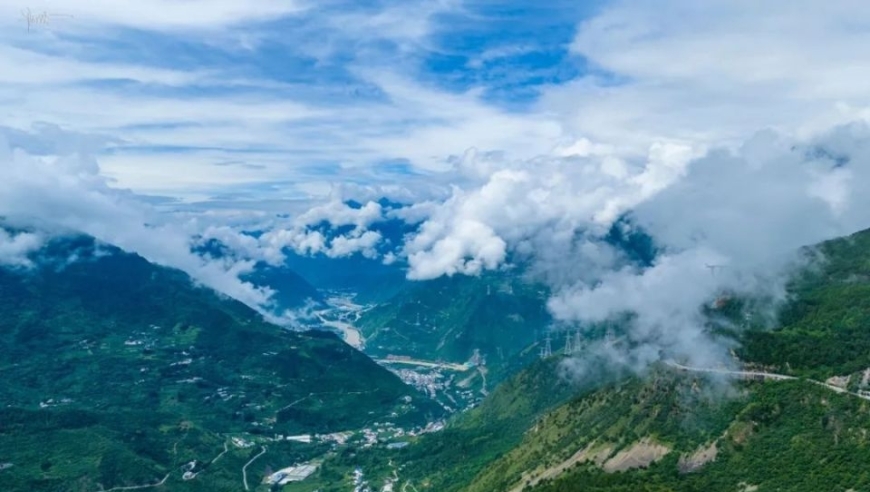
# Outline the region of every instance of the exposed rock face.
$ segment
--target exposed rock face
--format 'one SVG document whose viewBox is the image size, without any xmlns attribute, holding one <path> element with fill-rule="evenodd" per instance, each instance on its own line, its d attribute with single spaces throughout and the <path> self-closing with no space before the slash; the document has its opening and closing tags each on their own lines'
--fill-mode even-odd
<svg viewBox="0 0 870 492">
<path fill-rule="evenodd" d="M 525 473 L 522 482 L 509 492 L 521 492 L 527 485 L 533 487 L 544 480 L 556 478 L 577 464 L 592 461 L 598 466 L 601 466 L 613 452 L 613 446 L 609 444 L 599 444 L 595 440 L 563 462 L 555 466 L 548 468 L 533 476 L 529 473 Z"/>
<path fill-rule="evenodd" d="M 690 473 L 698 470 L 706 464 L 715 460 L 718 454 L 717 442 L 714 441 L 713 443 L 705 447 L 704 446 L 700 447 L 692 454 L 685 454 L 681 456 L 678 462 L 678 468 L 681 473 Z"/>
<path fill-rule="evenodd" d="M 851 378 L 850 376 L 834 376 L 829 378 L 825 382 L 829 385 L 845 389 L 848 385 Z"/>
<path fill-rule="evenodd" d="M 664 457 L 671 451 L 669 447 L 653 442 L 650 438 L 646 438 L 621 451 L 604 463 L 603 467 L 604 471 L 611 473 L 638 468 L 644 468 Z"/>
</svg>

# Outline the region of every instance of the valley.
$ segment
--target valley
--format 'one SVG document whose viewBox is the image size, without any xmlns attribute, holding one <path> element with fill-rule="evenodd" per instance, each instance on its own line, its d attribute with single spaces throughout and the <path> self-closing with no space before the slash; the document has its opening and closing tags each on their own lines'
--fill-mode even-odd
<svg viewBox="0 0 870 492">
<path fill-rule="evenodd" d="M 353 296 L 346 293 L 333 292 L 325 297 L 326 308 L 317 310 L 314 314 L 324 328 L 328 328 L 341 335 L 345 342 L 370 356 L 376 362 L 395 374 L 406 383 L 437 402 L 449 413 L 461 412 L 476 405 L 487 395 L 486 384 L 486 374 L 488 370 L 479 350 L 475 349 L 468 360 L 461 362 L 454 362 L 439 360 L 424 360 L 407 354 L 414 353 L 413 349 L 406 350 L 400 345 L 393 346 L 394 351 L 384 355 L 383 346 L 378 347 L 368 344 L 361 330 L 357 326 L 368 312 L 378 309 L 378 304 L 358 304 L 354 302 Z M 439 316 L 438 311 L 428 311 L 429 316 Z"/>
<path fill-rule="evenodd" d="M 0 146 L 0 492 L 870 492 L 870 90 L 870 1 L 788 2 L 577 0 L 256 0 L 60 0 L 29 4 L 0 3 Z"/>
<path fill-rule="evenodd" d="M 329 332 L 294 332 L 266 324 L 255 311 L 194 285 L 180 272 L 154 266 L 140 258 L 110 248 L 95 256 L 95 243 L 87 237 L 60 238 L 52 247 L 63 261 L 73 251 L 83 259 L 61 269 L 53 268 L 54 257 L 42 257 L 40 268 L 26 273 L 0 268 L 0 303 L 4 315 L 0 323 L 0 361 L 8 384 L 0 396 L 0 462 L 8 464 L 0 478 L 15 489 L 52 490 L 76 482 L 76 489 L 97 490 L 156 487 L 159 483 L 176 490 L 239 490 L 246 475 L 251 489 L 260 488 L 265 469 L 279 469 L 316 458 L 350 442 L 364 446 L 425 432 L 444 414 L 444 410 Z"/>
<path fill-rule="evenodd" d="M 868 402 L 870 395 L 866 368 L 845 365 L 853 374 L 843 376 L 840 368 L 804 369 L 794 358 L 781 365 L 734 360 L 729 366 L 706 367 L 665 360 L 640 377 L 601 365 L 602 372 L 584 382 L 571 383 L 557 375 L 563 362 L 596 357 L 579 348 L 569 356 L 560 353 L 526 366 L 496 386 L 494 392 L 473 407 L 451 418 L 442 432 L 417 438 L 401 449 L 360 451 L 327 459 L 334 467 L 361 467 L 373 491 L 400 483 L 401 490 L 471 492 L 658 490 L 778 490 L 779 484 L 790 484 L 788 490 L 818 491 L 821 478 L 808 479 L 799 473 L 796 463 L 823 476 L 836 477 L 860 491 L 866 482 L 862 462 L 867 456 Z M 789 288 L 804 295 L 783 308 L 788 312 L 799 309 L 821 290 L 840 290 L 841 278 L 859 290 L 864 287 L 850 279 L 865 268 L 870 249 L 866 247 L 870 231 L 819 246 L 830 252 L 824 270 L 811 270 L 811 276 L 798 275 Z M 750 340 L 758 336 L 791 337 L 799 317 L 787 317 L 783 326 L 775 330 L 750 327 L 742 336 Z M 710 326 L 716 327 L 729 317 L 746 317 L 737 309 L 742 301 L 731 300 L 715 304 Z M 844 297 L 813 305 L 819 314 L 848 308 Z M 444 365 L 406 356 L 392 356 L 392 364 Z M 807 442 L 811 449 L 825 449 L 837 458 L 832 461 L 805 451 Z M 826 333 L 836 334 L 836 318 L 830 317 L 823 326 Z M 321 491 L 352 490 L 316 481 Z M 780 470 L 765 474 L 763 463 L 780 463 Z M 405 317 L 405 325 L 417 325 L 413 309 Z M 465 370 L 470 364 L 450 363 L 451 369 Z M 622 345 L 626 340 L 613 338 L 611 343 Z"/>
<path fill-rule="evenodd" d="M 829 438 L 849 446 L 848 464 L 863 456 L 863 428 L 870 388 L 866 369 L 849 362 L 820 371 L 793 360 L 706 367 L 665 359 L 643 376 L 625 371 L 592 350 L 597 339 L 613 350 L 633 342 L 611 325 L 566 334 L 563 348 L 546 330 L 535 288 L 494 276 L 397 287 L 395 296 L 378 302 L 358 302 L 351 291 L 325 291 L 312 313 L 319 330 L 303 332 L 272 328 L 244 307 L 191 286 L 182 275 L 117 251 L 58 270 L 50 269 L 51 257 L 34 275 L 0 269 L 0 285 L 6 311 L 0 368 L 13 384 L 0 398 L 0 437 L 12 452 L 0 455 L 2 477 L 17 486 L 44 491 L 74 481 L 84 490 L 227 490 L 307 492 L 439 491 L 452 492 L 606 490 L 653 482 L 682 491 L 703 484 L 711 490 L 730 490 L 739 475 L 761 490 L 770 479 L 757 475 L 740 456 L 775 461 L 765 443 L 774 443 L 796 463 L 806 459 L 797 446 L 784 443 L 780 428 L 830 450 Z M 790 288 L 804 296 L 785 307 L 787 313 L 829 289 L 839 290 L 840 261 L 855 263 L 870 232 L 851 239 L 847 250 L 830 243 L 829 273 L 798 276 Z M 791 337 L 803 319 L 792 314 L 778 331 L 747 328 L 742 356 L 760 349 L 753 337 Z M 745 318 L 740 298 L 717 303 L 708 314 L 714 329 L 731 317 Z M 94 246 L 87 238 L 62 239 L 54 248 L 88 257 Z M 581 359 L 596 369 L 581 381 L 565 378 L 564 365 Z M 849 309 L 833 298 L 814 307 L 820 313 Z M 39 449 L 52 448 L 51 458 L 41 457 Z M 683 470 L 676 482 L 669 470 Z M 857 485 L 862 477 L 845 473 Z M 77 291 L 86 280 L 90 291 Z"/>
</svg>

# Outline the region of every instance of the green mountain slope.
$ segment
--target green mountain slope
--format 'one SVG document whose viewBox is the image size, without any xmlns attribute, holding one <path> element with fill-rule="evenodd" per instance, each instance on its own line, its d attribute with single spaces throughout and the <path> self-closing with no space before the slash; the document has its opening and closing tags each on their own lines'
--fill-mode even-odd
<svg viewBox="0 0 870 492">
<path fill-rule="evenodd" d="M 535 362 L 525 370 L 505 381 L 478 407 L 461 415 L 446 429 L 440 433 L 427 437 L 401 453 L 403 476 L 417 484 L 419 489 L 448 492 L 458 490 L 457 486 L 474 476 L 489 463 L 516 445 L 522 437 L 522 432 L 531 425 L 539 415 L 569 398 L 581 389 L 562 379 L 556 369 L 556 359 Z"/>
<path fill-rule="evenodd" d="M 823 254 L 824 260 L 803 272 L 789 286 L 793 299 L 780 316 L 780 327 L 774 331 L 760 330 L 747 334 L 743 343 L 742 358 L 778 368 L 781 372 L 791 372 L 823 379 L 835 375 L 844 375 L 870 368 L 870 231 L 863 231 L 849 237 L 826 242 L 813 249 Z"/>
<path fill-rule="evenodd" d="M 95 243 L 91 238 L 75 237 L 52 242 L 33 271 L 0 269 L 0 375 L 5 383 L 0 399 L 0 462 L 13 465 L 0 471 L 0 482 L 13 484 L 10 490 L 90 490 L 152 483 L 169 472 L 173 490 L 239 490 L 241 465 L 260 448 L 233 448 L 212 472 L 182 484 L 178 467 L 194 458 L 203 463 L 219 454 L 230 435 L 245 436 L 250 441 L 280 435 L 356 429 L 380 420 L 420 426 L 440 411 L 390 373 L 328 332 L 290 332 L 265 323 L 258 314 L 240 303 L 192 285 L 190 279 L 179 271 L 158 267 L 137 256 Z M 250 469 L 259 484 L 264 466 L 290 466 L 295 453 L 309 445 L 274 443 L 268 456 Z"/>
<path fill-rule="evenodd" d="M 864 464 L 870 453 L 866 430 L 870 417 L 870 402 L 855 395 L 842 394 L 813 382 L 800 380 L 716 386 L 701 378 L 674 374 L 664 367 L 643 380 L 627 380 L 559 407 L 527 430 L 523 441 L 458 490 L 473 492 L 536 490 L 548 491 L 625 490 L 865 490 L 870 479 Z M 781 372 L 822 379 L 838 374 L 853 375 L 847 387 L 855 392 L 868 384 L 864 369 L 870 366 L 870 321 L 867 303 L 870 274 L 870 231 L 828 242 L 806 251 L 823 253 L 825 259 L 802 270 L 788 286 L 792 297 L 783 310 L 776 330 L 753 329 L 741 335 L 743 345 L 739 353 L 745 362 L 774 368 Z M 649 464 L 649 469 L 625 470 L 632 464 Z M 740 302 L 720 310 L 740 309 Z M 715 460 L 705 463 L 714 452 Z"/>
<path fill-rule="evenodd" d="M 477 491 L 684 491 L 785 490 L 794 491 L 841 490 L 865 490 L 870 484 L 866 463 L 870 456 L 870 438 L 866 430 L 870 422 L 870 403 L 802 380 L 737 385 L 733 394 L 727 395 L 704 379 L 661 372 L 643 381 L 633 380 L 609 387 L 560 407 L 545 417 L 516 448 L 483 473 L 464 491 Z"/>
<path fill-rule="evenodd" d="M 423 282 L 411 282 L 388 302 L 366 312 L 357 323 L 366 339 L 366 351 L 379 356 L 400 355 L 427 360 L 442 360 L 461 363 L 468 360 L 477 352 L 484 358 L 487 366 L 494 372 L 493 379 L 497 378 L 499 369 L 513 362 L 513 358 L 534 344 L 538 336 L 550 321 L 544 305 L 546 292 L 539 286 L 524 282 L 521 278 L 505 274 L 488 274 L 481 277 L 454 276 Z"/>
<path fill-rule="evenodd" d="M 401 479 L 417 490 L 467 492 L 683 490 L 711 491 L 818 490 L 864 490 L 870 488 L 870 474 L 866 465 L 870 452 L 870 401 L 809 380 L 749 382 L 711 380 L 702 373 L 678 373 L 664 364 L 642 378 L 628 378 L 615 373 L 592 382 L 598 391 L 561 391 L 540 381 L 558 381 L 564 389 L 571 386 L 555 377 L 555 366 L 538 365 L 520 373 L 497 388 L 476 410 L 459 417 L 442 433 L 427 437 L 390 457 L 398 466 Z M 788 286 L 793 298 L 783 309 L 780 327 L 774 330 L 750 329 L 746 334 L 720 323 L 724 318 L 743 319 L 743 309 L 756 310 L 761 300 L 734 300 L 709 311 L 710 329 L 741 338 L 744 343 L 739 353 L 748 364 L 771 366 L 782 372 L 822 380 L 834 374 L 854 374 L 848 386 L 853 392 L 868 384 L 867 374 L 858 372 L 870 366 L 866 298 L 870 266 L 870 233 L 866 232 L 818 246 L 827 259 L 800 272 Z M 378 463 L 358 455 L 347 463 L 365 463 L 366 468 L 379 469 Z M 574 400 L 558 405 L 559 400 L 581 393 Z"/>
<path fill-rule="evenodd" d="M 420 491 L 458 492 L 462 490 L 481 472 L 520 443 L 526 430 L 533 426 L 542 415 L 577 395 L 587 392 L 599 384 L 622 377 L 618 371 L 602 363 L 599 372 L 583 380 L 567 380 L 559 368 L 563 357 L 553 357 L 543 360 L 537 360 L 503 382 L 476 408 L 455 416 L 444 430 L 414 439 L 408 447 L 398 450 L 357 450 L 339 455 L 328 461 L 326 469 L 351 470 L 358 467 L 364 470 L 372 485 L 379 487 L 398 474 L 401 483 Z M 330 482 L 325 471 L 314 478 L 321 480 L 312 489 L 288 487 L 288 492 L 319 489 L 323 492 L 339 492 L 345 489 Z"/>
</svg>

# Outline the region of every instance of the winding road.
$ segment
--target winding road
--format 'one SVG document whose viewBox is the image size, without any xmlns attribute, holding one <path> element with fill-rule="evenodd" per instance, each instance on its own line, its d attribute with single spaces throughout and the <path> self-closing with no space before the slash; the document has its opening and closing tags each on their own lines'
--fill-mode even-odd
<svg viewBox="0 0 870 492">
<path fill-rule="evenodd" d="M 766 380 L 796 380 L 802 378 L 781 374 L 758 371 L 741 371 L 711 368 L 703 368 L 687 366 L 668 360 L 665 364 L 675 369 L 689 372 L 697 372 L 727 375 L 739 377 L 762 378 Z M 870 396 L 850 391 L 844 388 L 832 385 L 825 382 L 809 379 L 803 380 L 825 387 L 834 392 L 844 394 L 848 394 L 866 400 L 870 401 Z"/>
<path fill-rule="evenodd" d="M 703 368 L 687 366 L 668 360 L 665 364 L 676 369 L 691 372 L 697 372 L 718 374 L 735 376 L 740 377 L 759 377 L 772 380 L 789 380 L 798 379 L 797 377 L 773 373 L 754 371 L 740 371 L 712 368 Z"/>
<path fill-rule="evenodd" d="M 116 487 L 109 489 L 99 491 L 102 492 L 107 492 L 127 490 L 133 490 L 149 488 L 158 487 L 163 485 L 171 474 L 167 474 L 162 480 L 156 483 L 136 486 Z"/>
<path fill-rule="evenodd" d="M 261 456 L 266 453 L 267 449 L 265 446 L 260 446 L 262 447 L 262 451 L 251 459 L 251 460 L 244 465 L 242 470 L 243 474 L 243 483 L 246 490 L 250 490 L 247 481 L 246 468 L 251 464 L 257 459 Z"/>
<path fill-rule="evenodd" d="M 447 369 L 460 372 L 465 372 L 474 367 L 469 364 L 443 363 L 410 359 L 375 359 L 375 362 L 382 364 L 399 364 L 414 365 L 426 367 Z"/>
</svg>

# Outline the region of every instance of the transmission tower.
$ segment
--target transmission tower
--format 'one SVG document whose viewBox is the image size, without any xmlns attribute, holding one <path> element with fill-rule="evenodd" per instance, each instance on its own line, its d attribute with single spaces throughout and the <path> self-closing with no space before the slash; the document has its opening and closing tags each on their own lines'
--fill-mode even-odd
<svg viewBox="0 0 870 492">
<path fill-rule="evenodd" d="M 552 354 L 551 338 L 549 334 L 545 337 L 545 345 L 541 349 L 540 354 L 541 358 L 546 358 L 551 356 Z"/>
<path fill-rule="evenodd" d="M 581 352 L 581 351 L 583 347 L 583 341 L 579 329 L 574 332 L 573 347 L 574 352 L 577 353 Z"/>
<path fill-rule="evenodd" d="M 574 353 L 575 349 L 571 335 L 570 331 L 566 331 L 565 336 L 565 341 L 564 352 L 566 355 L 570 355 Z"/>
</svg>

